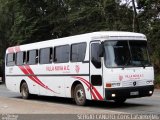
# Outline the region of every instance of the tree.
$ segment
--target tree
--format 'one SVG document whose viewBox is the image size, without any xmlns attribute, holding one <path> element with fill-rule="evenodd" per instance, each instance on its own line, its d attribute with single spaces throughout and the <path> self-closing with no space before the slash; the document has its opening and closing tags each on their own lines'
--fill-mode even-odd
<svg viewBox="0 0 160 120">
<path fill-rule="evenodd" d="M 137 10 L 135 4 L 135 0 L 132 0 L 133 12 L 134 10 L 133 15 L 133 31 L 140 32 L 139 23 L 139 21 L 137 17 Z M 136 28 L 136 29 L 135 30 L 135 28 Z"/>
<path fill-rule="evenodd" d="M 153 1 L 147 0 L 139 0 L 138 3 L 138 8 L 140 11 L 139 15 L 140 23 L 141 32 L 145 33 L 146 34 L 149 41 L 150 48 L 151 52 L 150 51 L 152 62 L 154 63 L 156 72 L 157 74 L 160 70 L 160 50 L 159 52 L 160 44 L 160 29 L 159 31 L 160 23 L 160 0 L 151 0 Z"/>
<path fill-rule="evenodd" d="M 14 1 L 4 0 L 0 0 L 0 17 L 1 15 L 0 20 L 0 49 L 1 47 L 0 54 L 0 63 L 1 65 L 4 61 L 5 50 L 10 43 L 9 37 L 11 34 L 11 29 L 14 22 L 14 14 L 13 5 Z"/>
<path fill-rule="evenodd" d="M 6 47 L 16 45 L 39 41 L 56 38 L 62 37 L 89 32 L 104 30 L 123 30 L 127 31 L 132 28 L 131 24 L 132 20 L 132 11 L 125 6 L 118 3 L 112 0 L 53 0 L 0 0 L 1 4 L 0 5 L 0 15 L 3 16 L 0 20 L 0 30 L 1 34 L 0 39 L 2 48 L 4 53 Z M 0 56 L 2 60 L 2 57 L 4 54 Z"/>
</svg>

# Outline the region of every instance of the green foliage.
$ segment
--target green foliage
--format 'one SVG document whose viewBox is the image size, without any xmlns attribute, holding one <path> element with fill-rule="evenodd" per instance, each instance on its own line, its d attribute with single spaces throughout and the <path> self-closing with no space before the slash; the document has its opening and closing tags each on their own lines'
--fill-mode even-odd
<svg viewBox="0 0 160 120">
<path fill-rule="evenodd" d="M 142 10 L 144 11 L 140 12 L 139 17 L 141 24 L 140 23 L 141 32 L 145 33 L 147 35 L 149 42 L 150 49 L 151 59 L 154 64 L 155 68 L 155 72 L 158 73 L 160 72 L 160 50 L 159 52 L 160 46 L 160 28 L 159 30 L 160 26 L 160 0 L 152 0 L 154 1 L 146 0 L 139 0 L 138 7 L 140 9 L 144 9 Z"/>
<path fill-rule="evenodd" d="M 158 85 L 156 84 L 160 85 L 160 74 L 156 74 L 155 77 L 155 85 Z"/>
<path fill-rule="evenodd" d="M 121 6 L 113 0 L 53 0 L 1 0 L 1 4 L 0 9 L 3 9 L 5 12 L 4 16 L 7 20 L 0 19 L 3 31 L 6 38 L 6 42 L 7 46 L 10 46 L 20 44 L 33 42 L 45 40 L 55 38 L 78 34 L 102 30 L 123 30 L 127 31 L 131 29 L 132 25 L 130 24 L 132 20 L 132 10 L 130 10 L 125 6 Z M 3 24 L 6 20 L 9 24 Z"/>
<path fill-rule="evenodd" d="M 160 28 L 160 0 L 138 0 L 138 8 L 142 10 L 142 12 L 140 12 L 139 17 L 141 24 L 141 32 L 145 33 L 147 36 L 149 43 L 150 53 L 150 57 L 154 65 L 155 71 L 155 82 L 156 84 L 160 84 Z"/>
</svg>

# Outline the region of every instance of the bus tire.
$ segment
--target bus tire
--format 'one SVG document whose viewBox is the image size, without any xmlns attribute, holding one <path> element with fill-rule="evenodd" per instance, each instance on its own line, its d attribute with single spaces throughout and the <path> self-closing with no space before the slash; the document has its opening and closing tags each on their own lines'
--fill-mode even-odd
<svg viewBox="0 0 160 120">
<path fill-rule="evenodd" d="M 123 104 L 126 100 L 126 98 L 118 98 L 114 100 L 116 104 Z"/>
<path fill-rule="evenodd" d="M 28 99 L 30 95 L 27 83 L 25 82 L 23 82 L 21 86 L 21 94 L 23 99 Z"/>
<path fill-rule="evenodd" d="M 76 86 L 74 90 L 74 99 L 77 105 L 82 106 L 86 104 L 86 96 L 84 88 L 82 85 L 83 84 L 80 84 L 76 85 Z"/>
</svg>

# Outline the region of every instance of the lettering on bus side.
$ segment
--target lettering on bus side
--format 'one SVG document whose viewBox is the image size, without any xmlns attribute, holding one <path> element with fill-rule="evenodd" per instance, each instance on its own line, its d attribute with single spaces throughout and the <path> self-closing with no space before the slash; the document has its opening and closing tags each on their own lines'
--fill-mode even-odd
<svg viewBox="0 0 160 120">
<path fill-rule="evenodd" d="M 70 71 L 70 66 L 68 65 L 64 66 L 48 66 L 46 67 L 46 71 Z"/>
</svg>

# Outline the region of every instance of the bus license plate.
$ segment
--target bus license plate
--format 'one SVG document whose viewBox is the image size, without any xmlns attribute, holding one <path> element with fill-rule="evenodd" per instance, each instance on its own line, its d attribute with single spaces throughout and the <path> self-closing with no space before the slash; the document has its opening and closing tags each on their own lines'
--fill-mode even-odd
<svg viewBox="0 0 160 120">
<path fill-rule="evenodd" d="M 133 91 L 135 92 L 130 92 L 131 97 L 132 96 L 137 95 L 139 95 L 139 91 Z"/>
</svg>

